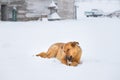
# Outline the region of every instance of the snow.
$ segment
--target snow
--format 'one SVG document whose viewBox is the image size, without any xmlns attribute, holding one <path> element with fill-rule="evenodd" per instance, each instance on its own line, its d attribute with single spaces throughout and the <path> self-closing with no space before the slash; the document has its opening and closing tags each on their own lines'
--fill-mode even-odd
<svg viewBox="0 0 120 80">
<path fill-rule="evenodd" d="M 58 6 L 53 2 L 55 1 L 52 0 L 49 6 L 47 7 L 51 8 L 52 7 L 53 8 Z"/>
<path fill-rule="evenodd" d="M 107 13 L 114 12 L 112 11 L 120 10 L 119 0 L 114 1 L 110 0 L 107 1 L 103 0 L 95 0 L 84 2 L 85 0 L 82 2 L 80 2 L 79 7 L 77 12 L 78 14 L 78 20 L 69 20 L 53 21 L 49 21 L 45 18 L 41 21 L 17 22 L 4 22 L 0 21 L 0 80 L 42 80 L 40 79 L 47 80 L 120 80 L 120 75 L 119 77 L 120 71 L 120 38 L 120 19 L 114 18 L 84 18 L 84 11 L 88 11 L 95 8 L 98 9 L 102 10 Z M 54 58 L 52 59 L 46 59 L 38 57 L 34 55 L 40 52 L 47 51 L 47 50 L 51 44 L 58 42 L 68 42 L 70 41 L 77 41 L 79 42 L 83 52 L 82 59 L 82 64 L 80 64 L 76 67 L 67 66 L 62 64 L 58 60 Z M 36 1 L 38 2 L 34 2 L 30 0 L 26 2 L 30 5 L 26 8 L 34 11 L 32 12 L 37 14 L 33 15 L 32 13 L 25 15 L 28 16 L 34 16 L 40 14 L 39 9 L 42 9 L 37 0 Z M 34 6 L 34 4 L 36 5 L 38 6 Z M 46 4 L 41 4 L 44 5 Z"/>
<path fill-rule="evenodd" d="M 0 80 L 42 80 L 40 79 L 47 80 L 120 80 L 120 57 L 119 59 L 120 53 L 120 48 L 119 50 L 120 44 L 120 20 L 115 18 L 114 19 L 106 18 L 82 18 L 78 20 L 72 20 L 52 21 L 54 22 L 48 21 L 40 21 L 18 22 L 0 22 Z M 80 64 L 76 67 L 67 66 L 62 64 L 56 59 L 46 59 L 34 56 L 36 54 L 43 51 L 47 51 L 47 50 L 51 44 L 58 42 L 68 42 L 70 41 L 78 41 L 83 51 L 82 60 L 82 64 Z"/>
<path fill-rule="evenodd" d="M 48 19 L 53 20 L 58 20 L 56 19 L 60 20 L 61 19 L 59 15 L 55 12 L 51 14 L 48 16 Z"/>
</svg>

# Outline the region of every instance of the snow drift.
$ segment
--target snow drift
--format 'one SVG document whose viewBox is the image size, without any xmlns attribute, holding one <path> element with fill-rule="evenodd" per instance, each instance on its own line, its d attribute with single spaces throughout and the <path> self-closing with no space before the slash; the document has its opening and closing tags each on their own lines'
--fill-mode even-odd
<svg viewBox="0 0 120 80">
<path fill-rule="evenodd" d="M 119 38 L 120 30 L 120 20 L 118 19 L 96 18 L 91 18 L 87 19 L 81 19 L 76 21 L 72 20 L 63 21 L 47 22 L 49 21 L 37 22 L 6 22 L 0 22 L 0 79 L 3 80 L 38 80 L 42 79 L 47 80 L 119 80 L 120 78 L 119 73 L 120 75 L 120 48 L 119 50 L 120 44 L 120 36 Z M 52 44 L 56 42 L 67 42 L 70 41 L 79 41 L 81 47 L 83 51 L 82 60 L 83 64 L 81 64 L 76 67 L 70 67 L 62 64 L 57 60 L 53 58 L 54 59 L 44 59 L 39 57 L 33 56 L 36 54 L 43 51 L 47 51 L 48 47 Z"/>
</svg>

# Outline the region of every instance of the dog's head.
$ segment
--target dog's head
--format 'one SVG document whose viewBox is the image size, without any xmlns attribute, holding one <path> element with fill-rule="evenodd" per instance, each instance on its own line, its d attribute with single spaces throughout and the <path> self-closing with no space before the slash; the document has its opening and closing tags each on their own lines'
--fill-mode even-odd
<svg viewBox="0 0 120 80">
<path fill-rule="evenodd" d="M 65 58 L 66 59 L 68 64 L 70 65 L 72 62 L 74 58 L 77 54 L 77 50 L 78 52 L 77 47 L 79 44 L 78 42 L 69 42 L 65 44 L 63 48 L 65 55 L 66 55 Z"/>
</svg>

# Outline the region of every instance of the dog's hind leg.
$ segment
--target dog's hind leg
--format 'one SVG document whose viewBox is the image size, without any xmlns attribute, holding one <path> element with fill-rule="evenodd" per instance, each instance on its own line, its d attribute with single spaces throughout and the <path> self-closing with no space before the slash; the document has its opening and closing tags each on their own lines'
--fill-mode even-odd
<svg viewBox="0 0 120 80">
<path fill-rule="evenodd" d="M 51 50 L 47 52 L 47 58 L 51 58 L 56 57 L 57 52 L 53 50 Z"/>
<path fill-rule="evenodd" d="M 56 57 L 56 56 L 58 52 L 58 46 L 53 45 L 52 48 L 51 46 L 47 52 L 47 58 L 51 58 Z"/>
<path fill-rule="evenodd" d="M 47 54 L 44 52 L 42 52 L 38 54 L 35 56 L 39 56 L 45 58 L 47 57 Z"/>
</svg>

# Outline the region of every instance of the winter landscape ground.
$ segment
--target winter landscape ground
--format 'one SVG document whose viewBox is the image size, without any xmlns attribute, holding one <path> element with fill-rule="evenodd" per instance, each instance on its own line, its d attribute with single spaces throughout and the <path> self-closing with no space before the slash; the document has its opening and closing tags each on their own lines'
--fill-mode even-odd
<svg viewBox="0 0 120 80">
<path fill-rule="evenodd" d="M 19 22 L 0 22 L 0 80 L 120 80 L 120 27 L 120 19 L 102 18 L 82 18 L 78 20 L 67 20 L 50 22 L 46 21 L 39 21 Z M 43 51 L 47 51 L 50 45 L 56 42 L 68 42 L 70 41 L 78 41 L 83 51 L 82 60 L 82 64 L 81 64 L 76 67 L 72 67 L 61 64 L 58 60 L 54 59 L 44 59 L 39 57 L 33 56 L 36 54 Z"/>
</svg>

